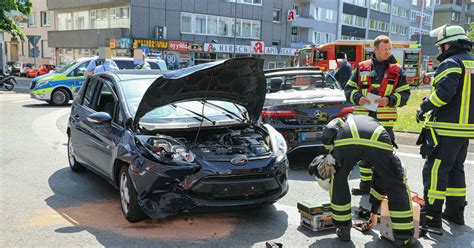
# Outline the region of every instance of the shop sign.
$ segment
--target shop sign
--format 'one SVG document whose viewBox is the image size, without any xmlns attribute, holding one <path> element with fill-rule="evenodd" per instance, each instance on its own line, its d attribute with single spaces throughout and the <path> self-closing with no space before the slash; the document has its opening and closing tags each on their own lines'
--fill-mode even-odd
<svg viewBox="0 0 474 248">
<path fill-rule="evenodd" d="M 265 47 L 265 54 L 268 55 L 278 55 L 278 48 L 276 47 Z"/>
<path fill-rule="evenodd" d="M 255 54 L 264 54 L 264 52 L 265 46 L 263 41 L 252 41 L 251 43 L 252 49 L 252 53 Z"/>
<path fill-rule="evenodd" d="M 130 49 L 131 47 L 131 38 L 120 38 L 118 39 L 110 39 L 109 46 L 112 49 Z"/>
<path fill-rule="evenodd" d="M 234 45 L 230 44 L 222 44 L 208 43 L 204 43 L 204 47 L 203 50 L 204 52 L 215 53 L 233 53 L 234 51 Z M 236 45 L 235 48 L 235 52 L 241 54 L 249 54 L 253 51 L 251 46 L 240 45 Z"/>
<path fill-rule="evenodd" d="M 150 48 L 167 49 L 168 49 L 169 45 L 169 42 L 164 40 L 158 40 L 140 39 L 134 39 L 133 44 L 133 48 L 139 48 L 142 46 L 146 46 Z"/>
<path fill-rule="evenodd" d="M 298 50 L 299 49 L 293 48 L 280 48 L 279 55 L 288 56 L 295 56 Z"/>
<path fill-rule="evenodd" d="M 199 52 L 203 51 L 203 44 L 201 43 L 190 43 L 192 42 L 188 43 L 188 49 L 192 51 L 197 51 Z"/>
<path fill-rule="evenodd" d="M 188 42 L 176 41 L 170 41 L 169 44 L 169 50 L 185 51 L 189 49 L 188 44 Z"/>
<path fill-rule="evenodd" d="M 179 52 L 179 57 L 182 59 L 190 59 L 190 53 L 188 52 Z"/>
</svg>

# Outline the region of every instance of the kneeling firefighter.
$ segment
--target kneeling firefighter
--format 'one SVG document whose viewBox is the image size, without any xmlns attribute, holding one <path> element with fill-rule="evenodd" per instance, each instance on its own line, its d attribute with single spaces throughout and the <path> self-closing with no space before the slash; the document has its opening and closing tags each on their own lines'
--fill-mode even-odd
<svg viewBox="0 0 474 248">
<path fill-rule="evenodd" d="M 418 144 L 422 144 L 420 153 L 426 159 L 423 171 L 424 197 L 426 204 L 422 211 L 426 214 L 428 226 L 442 228 L 441 217 L 460 225 L 464 225 L 464 210 L 466 203 L 466 187 L 464 167 L 464 162 L 466 158 L 470 138 L 474 138 L 474 98 L 472 77 L 474 77 L 474 57 L 470 53 L 472 45 L 462 27 L 445 25 L 432 31 L 429 35 L 438 37 L 437 45 L 441 53 L 437 58 L 441 63 L 436 71 L 432 86 L 432 94 L 421 103 L 417 116 L 418 121 L 424 120 L 424 113 L 428 113 Z M 446 199 L 446 207 L 442 214 L 442 207 Z"/>
<path fill-rule="evenodd" d="M 370 190 L 371 214 L 370 219 L 372 228 L 377 222 L 377 213 L 380 207 L 383 196 L 387 193 L 393 232 L 395 239 L 395 245 L 402 247 L 410 247 L 416 245 L 417 241 L 413 238 L 414 227 L 413 220 L 413 212 L 411 208 L 411 201 L 400 159 L 393 154 L 392 142 L 388 133 L 380 123 L 372 117 L 360 115 L 349 115 L 344 118 L 338 118 L 333 120 L 324 127 L 322 134 L 322 143 L 330 149 L 330 154 L 323 157 L 317 157 L 309 167 L 309 173 L 314 174 L 321 179 L 328 178 L 331 174 L 329 191 L 331 200 L 331 215 L 334 223 L 337 228 L 336 232 L 339 238 L 346 241 L 350 241 L 351 219 L 351 196 L 348 183 L 348 176 L 356 163 L 362 159 L 374 165 L 374 179 Z M 328 169 L 328 165 L 335 167 L 335 173 Z"/>
</svg>

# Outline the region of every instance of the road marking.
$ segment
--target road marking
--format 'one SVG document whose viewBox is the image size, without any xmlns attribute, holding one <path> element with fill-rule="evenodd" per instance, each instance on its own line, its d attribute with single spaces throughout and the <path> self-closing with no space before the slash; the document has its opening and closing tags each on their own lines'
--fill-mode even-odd
<svg viewBox="0 0 474 248">
<path fill-rule="evenodd" d="M 32 128 L 38 137 L 40 137 L 42 141 L 56 150 L 63 153 L 65 155 L 67 155 L 67 147 L 62 145 L 67 142 L 67 137 L 62 131 L 57 128 L 56 123 L 59 118 L 66 114 L 70 112 L 70 108 L 63 108 L 65 109 L 60 109 L 41 116 L 35 119 L 32 124 Z"/>
<path fill-rule="evenodd" d="M 400 156 L 405 157 L 415 158 L 422 159 L 421 155 L 417 154 L 408 153 L 402 152 L 396 152 L 396 155 Z M 474 161 L 469 160 L 465 160 L 464 164 L 469 164 L 474 165 Z"/>
</svg>

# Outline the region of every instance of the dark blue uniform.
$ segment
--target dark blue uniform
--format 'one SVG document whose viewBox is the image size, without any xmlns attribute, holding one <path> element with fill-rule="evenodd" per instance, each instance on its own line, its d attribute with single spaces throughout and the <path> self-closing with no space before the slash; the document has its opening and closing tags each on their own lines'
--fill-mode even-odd
<svg viewBox="0 0 474 248">
<path fill-rule="evenodd" d="M 340 83 L 343 88 L 344 88 L 347 82 L 351 76 L 352 72 L 352 67 L 350 63 L 346 60 L 342 62 L 339 69 L 338 70 L 335 75 L 336 80 Z"/>
</svg>

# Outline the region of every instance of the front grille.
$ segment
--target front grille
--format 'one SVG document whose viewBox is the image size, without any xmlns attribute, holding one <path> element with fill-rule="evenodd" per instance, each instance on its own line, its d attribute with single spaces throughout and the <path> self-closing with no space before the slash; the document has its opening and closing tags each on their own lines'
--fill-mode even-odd
<svg viewBox="0 0 474 248">
<path fill-rule="evenodd" d="M 254 199 L 272 195 L 278 192 L 280 188 L 280 186 L 274 178 L 268 175 L 251 175 L 249 176 L 212 177 L 206 178 L 194 185 L 189 194 L 193 196 L 210 200 L 231 200 Z"/>
<path fill-rule="evenodd" d="M 32 81 L 30 86 L 30 90 L 35 88 L 36 84 L 36 82 Z"/>
</svg>

